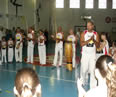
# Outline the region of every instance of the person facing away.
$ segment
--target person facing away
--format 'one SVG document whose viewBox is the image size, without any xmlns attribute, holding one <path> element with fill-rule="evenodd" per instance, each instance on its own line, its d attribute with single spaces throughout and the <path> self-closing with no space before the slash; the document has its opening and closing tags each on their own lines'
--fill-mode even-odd
<svg viewBox="0 0 116 97">
<path fill-rule="evenodd" d="M 79 97 L 116 97 L 116 64 L 114 64 L 114 60 L 112 59 L 113 58 L 107 55 L 102 55 L 104 56 L 99 57 L 96 63 L 95 75 L 97 80 L 98 80 L 98 86 L 95 88 L 91 89 L 88 91 L 87 92 L 83 89 L 82 84 L 82 80 L 80 79 L 78 79 L 77 84 L 79 95 Z"/>
<path fill-rule="evenodd" d="M 41 93 L 42 93 L 41 89 L 41 85 L 39 79 L 39 77 L 38 77 L 36 72 L 31 68 L 24 68 L 19 70 L 17 71 L 19 72 L 17 72 L 15 80 L 14 93 L 16 97 L 41 97 Z"/>
</svg>

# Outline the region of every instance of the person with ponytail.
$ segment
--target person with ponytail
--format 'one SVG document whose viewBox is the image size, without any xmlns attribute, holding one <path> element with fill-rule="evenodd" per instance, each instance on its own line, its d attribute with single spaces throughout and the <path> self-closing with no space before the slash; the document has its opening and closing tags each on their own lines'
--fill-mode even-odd
<svg viewBox="0 0 116 97">
<path fill-rule="evenodd" d="M 77 84 L 79 95 L 78 97 L 116 97 L 116 64 L 112 63 L 115 61 L 112 59 L 113 58 L 107 55 L 104 55 L 102 56 L 97 60 L 96 65 L 95 74 L 96 78 L 98 81 L 98 86 L 96 88 L 90 89 L 90 90 L 86 92 L 83 88 L 81 82 L 82 84 L 82 80 L 80 79 L 78 79 Z"/>
<path fill-rule="evenodd" d="M 112 47 L 110 47 L 109 51 L 109 55 L 112 56 L 112 57 L 114 60 L 116 64 L 116 41 L 115 39 L 112 43 Z"/>
<path fill-rule="evenodd" d="M 41 97 L 41 86 L 39 80 L 39 79 L 36 73 L 33 69 L 29 68 L 24 68 L 22 69 L 17 72 L 15 82 L 14 93 L 16 97 Z"/>
<path fill-rule="evenodd" d="M 100 46 L 101 47 L 97 48 L 96 56 L 97 60 L 100 56 L 104 55 L 108 55 L 109 53 L 109 43 L 108 39 L 109 41 L 108 34 L 106 32 L 102 32 L 100 36 L 100 41 L 101 39 Z"/>
</svg>

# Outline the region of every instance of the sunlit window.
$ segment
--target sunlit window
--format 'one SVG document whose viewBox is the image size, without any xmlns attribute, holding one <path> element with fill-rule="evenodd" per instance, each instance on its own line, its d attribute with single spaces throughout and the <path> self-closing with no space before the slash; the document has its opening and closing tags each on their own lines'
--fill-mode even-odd
<svg viewBox="0 0 116 97">
<path fill-rule="evenodd" d="M 56 0 L 56 8 L 64 8 L 64 0 Z"/>
<path fill-rule="evenodd" d="M 80 8 L 80 0 L 70 0 L 70 8 Z"/>
<path fill-rule="evenodd" d="M 94 0 L 85 0 L 85 8 L 90 8 L 91 10 L 94 6 Z"/>
<path fill-rule="evenodd" d="M 99 0 L 99 4 L 98 5 L 100 9 L 106 9 L 107 7 L 107 0 Z"/>
<path fill-rule="evenodd" d="M 112 0 L 112 9 L 116 9 L 116 0 Z"/>
</svg>

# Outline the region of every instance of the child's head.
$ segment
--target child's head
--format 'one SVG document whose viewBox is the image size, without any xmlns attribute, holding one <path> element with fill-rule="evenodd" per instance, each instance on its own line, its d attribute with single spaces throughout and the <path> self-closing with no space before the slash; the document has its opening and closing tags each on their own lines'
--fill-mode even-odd
<svg viewBox="0 0 116 97">
<path fill-rule="evenodd" d="M 74 34 L 74 33 L 73 29 L 70 29 L 69 32 L 70 35 Z"/>
<path fill-rule="evenodd" d="M 106 80 L 103 82 L 105 82 L 108 88 L 108 97 L 116 97 L 116 64 L 114 64 L 114 62 L 113 58 L 107 55 L 105 55 L 101 56 L 97 61 L 96 64 L 96 68 L 95 73 L 96 77 L 99 81 L 102 80 L 100 81 Z"/>
<path fill-rule="evenodd" d="M 61 32 L 62 31 L 62 27 L 60 25 L 58 28 L 58 32 Z"/>
<path fill-rule="evenodd" d="M 41 95 L 41 86 L 39 80 L 39 79 L 36 73 L 33 69 L 29 68 L 24 68 L 22 69 L 17 72 L 15 81 L 14 94 L 18 97 L 34 97 L 32 96 L 37 97 L 40 95 Z"/>
<path fill-rule="evenodd" d="M 4 36 L 3 35 L 2 39 L 4 42 L 6 40 Z"/>
<path fill-rule="evenodd" d="M 102 32 L 101 35 L 101 37 L 100 37 L 102 41 L 108 40 L 107 39 L 107 33 L 106 32 Z"/>
<path fill-rule="evenodd" d="M 10 37 L 9 40 L 12 40 L 12 37 Z"/>
<path fill-rule="evenodd" d="M 40 29 L 39 32 L 40 35 L 43 35 L 43 30 Z"/>
</svg>

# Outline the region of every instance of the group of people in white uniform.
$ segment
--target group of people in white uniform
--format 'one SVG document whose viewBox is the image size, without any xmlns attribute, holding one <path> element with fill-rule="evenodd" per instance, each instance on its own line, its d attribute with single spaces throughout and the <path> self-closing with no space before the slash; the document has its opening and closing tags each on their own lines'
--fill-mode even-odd
<svg viewBox="0 0 116 97">
<path fill-rule="evenodd" d="M 90 22 L 87 23 L 87 30 L 86 30 L 81 34 L 80 41 L 80 45 L 82 46 L 81 67 L 80 78 L 78 79 L 77 84 L 79 95 L 79 97 L 112 97 L 116 97 L 116 92 L 114 92 L 116 88 L 115 82 L 116 78 L 116 60 L 116 42 L 113 42 L 112 47 L 109 47 L 109 41 L 107 33 L 103 32 L 99 36 L 97 32 L 93 30 L 94 28 L 94 23 L 90 21 Z M 90 89 L 87 93 L 86 90 L 84 88 L 88 82 L 88 74 L 90 74 Z"/>
<path fill-rule="evenodd" d="M 23 44 L 22 46 L 23 38 L 21 32 L 20 34 L 20 29 L 17 29 L 15 37 L 15 42 L 12 38 L 11 36 L 7 42 L 5 36 L 2 37 L 0 48 L 1 50 L 1 63 L 7 63 L 7 57 L 6 57 L 8 53 L 8 62 L 11 63 L 13 62 L 14 54 L 14 45 L 15 47 L 15 56 L 16 62 L 22 62 L 22 48 Z"/>
<path fill-rule="evenodd" d="M 79 97 L 90 97 L 94 96 L 96 97 L 100 95 L 99 91 L 100 92 L 102 92 L 102 97 L 116 97 L 116 96 L 116 95 L 111 93 L 113 87 L 112 84 L 114 84 L 114 80 L 116 80 L 115 69 L 116 71 L 115 61 L 112 61 L 116 59 L 116 42 L 113 42 L 112 46 L 110 49 L 109 44 L 107 34 L 104 32 L 99 35 L 95 30 L 94 32 L 94 23 L 90 21 L 87 24 L 87 30 L 81 33 L 80 38 L 80 45 L 82 48 L 81 52 L 80 79 L 78 79 L 77 84 L 79 85 L 77 85 L 79 93 Z M 53 66 L 62 66 L 63 62 L 63 42 L 66 41 L 70 41 L 72 43 L 73 55 L 72 60 L 73 68 L 77 67 L 76 66 L 76 44 L 78 39 L 76 35 L 74 33 L 73 29 L 70 29 L 67 37 L 66 40 L 64 38 L 64 32 L 62 31 L 62 27 L 58 27 L 58 31 L 54 34 L 56 35 L 51 35 L 52 39 L 53 39 L 56 41 L 55 50 L 55 54 L 53 62 Z M 40 62 L 41 65 L 45 65 L 46 63 L 46 46 L 45 44 L 46 38 L 42 30 L 39 30 L 39 34 L 37 37 L 34 35 L 34 31 L 33 28 L 30 27 L 26 38 L 28 43 L 27 50 L 27 62 L 33 64 L 34 60 L 34 46 L 37 41 L 38 45 L 38 49 Z M 20 30 L 21 29 L 17 29 L 15 37 L 15 41 L 11 38 L 10 37 L 8 41 L 6 41 L 4 36 L 1 41 L 2 62 L 7 62 L 6 57 L 6 52 L 8 46 L 8 62 L 13 62 L 14 50 L 14 44 L 15 46 L 15 56 L 16 62 L 22 62 L 22 56 L 23 40 L 23 36 Z M 88 92 L 85 91 L 83 87 L 88 81 L 88 74 L 90 74 L 90 91 Z M 19 90 L 17 93 L 18 88 L 15 87 L 16 96 L 21 94 Z M 37 85 L 39 88 L 39 93 L 40 91 L 40 87 L 38 79 L 37 80 Z M 28 86 L 27 82 L 25 85 L 26 86 Z M 115 95 L 115 96 L 108 96 L 111 95 Z M 30 70 L 26 69 L 28 70 L 26 71 L 32 71 Z M 113 80 L 113 83 L 110 82 Z M 59 60 L 58 62 L 58 58 L 59 56 Z M 14 85 L 17 85 L 17 81 L 16 84 Z M 106 89 L 109 88 L 109 90 Z"/>
</svg>

